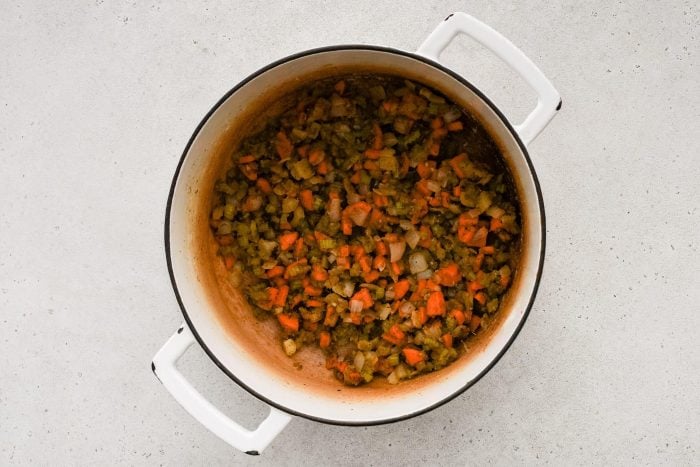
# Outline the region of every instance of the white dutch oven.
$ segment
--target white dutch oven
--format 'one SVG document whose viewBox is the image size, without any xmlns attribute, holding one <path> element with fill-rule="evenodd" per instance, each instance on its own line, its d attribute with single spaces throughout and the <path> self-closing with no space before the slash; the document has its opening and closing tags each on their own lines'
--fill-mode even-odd
<svg viewBox="0 0 700 467">
<path fill-rule="evenodd" d="M 196 419 L 232 446 L 249 454 L 259 454 L 288 423 L 293 415 L 339 425 L 368 425 L 392 422 L 418 415 L 447 402 L 471 386 L 493 366 L 520 331 L 533 302 L 543 265 L 545 228 L 543 204 L 538 182 L 526 149 L 561 107 L 560 96 L 542 72 L 516 47 L 496 31 L 462 12 L 447 17 L 414 53 L 373 46 L 336 46 L 302 52 L 267 66 L 238 84 L 214 106 L 195 131 L 183 154 L 174 177 L 167 206 L 165 229 L 166 256 L 172 283 L 186 322 L 166 343 L 153 360 L 152 369 L 167 390 Z M 469 353 L 443 370 L 392 386 L 379 379 L 359 388 L 343 387 L 324 367 L 320 353 L 302 349 L 296 364 L 283 354 L 274 323 L 255 321 L 240 291 L 235 290 L 224 280 L 221 262 L 215 260 L 215 247 L 207 221 L 216 174 L 221 172 L 232 149 L 250 127 L 253 115 L 272 109 L 281 95 L 309 80 L 355 71 L 391 74 L 424 83 L 442 92 L 477 118 L 496 142 L 514 179 L 521 206 L 523 232 L 521 257 L 510 292 L 498 314 L 500 318 L 474 340 Z M 512 126 L 491 101 L 463 78 L 438 63 L 439 54 L 457 34 L 466 34 L 483 44 L 520 74 L 538 95 L 537 106 L 521 124 Z M 217 365 L 237 383 L 270 406 L 270 415 L 252 432 L 240 426 L 203 398 L 175 367 L 179 357 L 197 341 Z"/>
</svg>

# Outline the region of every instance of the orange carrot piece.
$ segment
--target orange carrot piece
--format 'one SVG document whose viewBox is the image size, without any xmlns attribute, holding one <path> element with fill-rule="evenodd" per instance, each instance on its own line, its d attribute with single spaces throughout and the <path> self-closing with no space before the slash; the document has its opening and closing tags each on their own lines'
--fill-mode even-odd
<svg viewBox="0 0 700 467">
<path fill-rule="evenodd" d="M 475 281 L 470 281 L 468 284 L 467 290 L 470 292 L 475 292 L 484 288 L 484 286 L 477 280 L 473 280 Z"/>
<path fill-rule="evenodd" d="M 377 149 L 369 148 L 365 150 L 364 154 L 366 158 L 372 160 L 378 160 L 381 154 L 381 150 Z"/>
<path fill-rule="evenodd" d="M 461 121 L 457 120 L 452 122 L 447 125 L 447 130 L 451 132 L 454 132 L 459 131 L 463 129 L 463 125 Z"/>
<path fill-rule="evenodd" d="M 366 288 L 362 288 L 352 296 L 352 300 L 357 300 L 363 302 L 363 309 L 371 308 L 374 302 L 368 289 Z"/>
<path fill-rule="evenodd" d="M 281 276 L 284 274 L 285 269 L 282 265 L 278 265 L 266 271 L 266 277 L 270 279 Z"/>
<path fill-rule="evenodd" d="M 485 246 L 480 249 L 480 252 L 486 255 L 486 254 L 491 255 L 495 254 L 495 247 L 493 246 Z"/>
<path fill-rule="evenodd" d="M 345 216 L 344 215 L 341 219 L 341 223 L 342 233 L 345 235 L 351 235 L 352 231 L 353 225 L 351 220 Z"/>
<path fill-rule="evenodd" d="M 442 285 L 451 287 L 457 285 L 461 278 L 461 274 L 458 267 L 456 263 L 451 263 L 438 270 L 436 274 L 438 278 L 438 282 Z"/>
<path fill-rule="evenodd" d="M 346 88 L 346 83 L 344 80 L 340 80 L 334 85 L 334 89 L 337 93 L 342 95 Z"/>
<path fill-rule="evenodd" d="M 470 322 L 470 329 L 473 333 L 479 327 L 481 322 L 481 318 L 479 316 L 473 315 L 472 316 Z"/>
<path fill-rule="evenodd" d="M 490 226 L 489 230 L 493 232 L 500 230 L 504 225 L 504 224 L 501 220 L 496 218 L 492 218 L 490 222 Z"/>
<path fill-rule="evenodd" d="M 372 283 L 378 279 L 379 279 L 380 275 L 379 271 L 373 270 L 363 275 L 364 280 L 368 283 Z"/>
<path fill-rule="evenodd" d="M 275 144 L 275 148 L 281 160 L 286 160 L 290 158 L 293 150 L 293 145 L 287 136 L 282 130 L 276 136 Z"/>
<path fill-rule="evenodd" d="M 444 123 L 443 119 L 440 117 L 435 117 L 431 122 L 431 129 L 437 129 L 442 127 Z"/>
<path fill-rule="evenodd" d="M 239 164 L 247 164 L 255 161 L 256 160 L 255 156 L 251 155 L 245 155 L 247 156 L 243 156 L 238 160 Z"/>
<path fill-rule="evenodd" d="M 480 293 L 475 294 L 474 299 L 482 305 L 484 305 L 486 302 L 486 295 L 482 292 L 478 292 Z"/>
<path fill-rule="evenodd" d="M 486 246 L 486 244 L 488 233 L 488 229 L 485 227 L 480 227 L 474 234 L 470 240 L 465 243 L 469 246 L 478 247 L 482 247 Z"/>
<path fill-rule="evenodd" d="M 331 342 L 331 337 L 330 333 L 326 331 L 322 331 L 320 334 L 319 339 L 319 346 L 324 349 L 329 347 Z"/>
<path fill-rule="evenodd" d="M 270 183 L 265 179 L 260 178 L 256 181 L 256 185 L 263 193 L 268 194 L 272 191 Z"/>
<path fill-rule="evenodd" d="M 279 239 L 280 247 L 281 251 L 286 251 L 291 248 L 299 237 L 299 233 L 295 231 L 293 232 L 287 232 L 282 234 Z"/>
<path fill-rule="evenodd" d="M 442 340 L 446 348 L 451 348 L 453 347 L 453 336 L 449 333 L 447 333 L 442 336 Z"/>
<path fill-rule="evenodd" d="M 377 255 L 386 256 L 387 256 L 389 252 L 388 248 L 386 244 L 380 240 L 377 240 L 375 244 L 375 251 Z"/>
<path fill-rule="evenodd" d="M 448 163 L 458 177 L 461 179 L 465 178 L 466 176 L 461 166 L 461 165 L 467 161 L 467 156 L 463 153 L 451 159 L 450 159 Z"/>
<path fill-rule="evenodd" d="M 232 256 L 225 256 L 224 261 L 225 266 L 227 270 L 229 270 L 234 266 L 235 262 L 235 258 Z"/>
<path fill-rule="evenodd" d="M 309 296 L 318 296 L 322 295 L 323 291 L 323 289 L 319 287 L 315 287 L 311 285 L 308 285 L 304 287 L 304 293 Z"/>
<path fill-rule="evenodd" d="M 299 320 L 297 316 L 282 313 L 277 315 L 278 321 L 286 331 L 293 332 L 298 332 L 299 328 Z"/>
<path fill-rule="evenodd" d="M 321 282 L 325 281 L 328 277 L 328 273 L 327 272 L 322 266 L 318 264 L 314 264 L 312 268 L 311 278 L 316 281 Z"/>
<path fill-rule="evenodd" d="M 320 300 L 314 299 L 310 300 L 308 300 L 307 299 L 306 304 L 308 307 L 316 308 L 314 307 L 320 307 L 324 305 L 324 302 Z"/>
<path fill-rule="evenodd" d="M 380 272 L 384 270 L 385 269 L 387 265 L 387 261 L 385 257 L 383 256 L 376 256 L 374 259 L 373 264 L 373 268 Z"/>
<path fill-rule="evenodd" d="M 499 283 L 502 287 L 506 287 L 510 281 L 510 276 L 508 275 L 501 275 L 499 279 Z"/>
<path fill-rule="evenodd" d="M 375 122 L 372 129 L 373 131 L 374 138 L 372 144 L 372 148 L 375 149 L 382 149 L 384 145 L 383 142 L 383 135 L 380 125 Z"/>
<path fill-rule="evenodd" d="M 289 286 L 285 285 L 282 285 L 278 290 L 277 296 L 276 297 L 273 301 L 274 306 L 278 306 L 282 307 L 285 306 L 287 299 L 289 291 Z"/>
<path fill-rule="evenodd" d="M 302 206 L 305 210 L 309 211 L 313 210 L 314 206 L 314 201 L 313 194 L 311 190 L 305 189 L 300 192 L 300 202 Z"/>
<path fill-rule="evenodd" d="M 429 163 L 427 162 L 421 162 L 423 163 L 419 163 L 416 167 L 416 170 L 418 174 L 421 179 L 426 179 L 430 178 L 433 169 Z"/>
<path fill-rule="evenodd" d="M 400 275 L 402 271 L 402 267 L 400 263 L 398 262 L 393 262 L 391 263 L 392 273 L 397 276 L 399 276 Z"/>
<path fill-rule="evenodd" d="M 414 348 L 407 347 L 401 350 L 407 363 L 410 365 L 415 367 L 415 366 L 426 359 L 422 351 Z"/>
<path fill-rule="evenodd" d="M 481 250 L 476 256 L 474 262 L 472 266 L 474 272 L 476 272 L 480 271 L 484 258 L 484 254 Z"/>
<path fill-rule="evenodd" d="M 322 175 L 326 175 L 328 174 L 330 170 L 330 166 L 328 162 L 324 159 L 318 166 L 316 170 L 318 174 Z"/>
<path fill-rule="evenodd" d="M 428 316 L 440 316 L 446 314 L 446 306 L 443 294 L 439 291 L 433 291 L 430 295 L 427 301 L 426 309 Z"/>
<path fill-rule="evenodd" d="M 310 150 L 308 154 L 308 160 L 311 165 L 316 166 L 320 164 L 325 158 L 325 151 L 319 148 L 315 148 Z"/>
<path fill-rule="evenodd" d="M 460 310 L 452 310 L 450 313 L 451 317 L 452 315 L 459 326 L 460 325 L 464 324 L 466 318 L 464 312 Z"/>
<path fill-rule="evenodd" d="M 349 257 L 350 255 L 350 246 L 346 244 L 347 245 L 342 245 L 338 250 L 338 257 Z"/>
<path fill-rule="evenodd" d="M 303 256 L 304 241 L 303 238 L 298 238 L 295 243 L 294 256 L 299 257 Z"/>
<path fill-rule="evenodd" d="M 426 307 L 419 307 L 418 309 L 419 325 L 421 326 L 425 324 L 427 322 L 428 316 L 427 312 Z"/>
<path fill-rule="evenodd" d="M 394 299 L 397 300 L 402 299 L 408 292 L 410 287 L 410 283 L 406 278 L 397 282 L 394 286 Z"/>
<path fill-rule="evenodd" d="M 369 273 L 372 269 L 372 261 L 370 257 L 368 256 L 362 256 L 358 261 L 360 265 L 361 270 L 365 273 Z"/>
<path fill-rule="evenodd" d="M 405 337 L 405 333 L 401 330 L 398 324 L 394 324 L 388 331 L 382 335 L 382 338 L 395 345 L 400 345 L 403 341 Z"/>
</svg>

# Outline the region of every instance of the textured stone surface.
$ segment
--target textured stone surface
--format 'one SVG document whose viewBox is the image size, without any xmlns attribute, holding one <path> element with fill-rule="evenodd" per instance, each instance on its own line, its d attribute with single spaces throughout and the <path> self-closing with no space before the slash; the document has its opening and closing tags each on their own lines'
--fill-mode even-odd
<svg viewBox="0 0 700 467">
<path fill-rule="evenodd" d="M 204 2 L 42 2 L 3 2 L 0 33 L 0 464 L 278 465 L 321 464 L 375 465 L 396 464 L 698 464 L 700 460 L 700 288 L 698 284 L 700 207 L 698 13 L 697 2 L 529 2 L 516 5 L 488 2 L 238 2 L 215 6 Z M 562 93 L 564 108 L 530 149 L 546 197 L 548 242 L 545 275 L 531 316 L 513 347 L 486 377 L 461 397 L 424 416 L 396 424 L 367 428 L 342 428 L 295 419 L 260 458 L 251 458 L 230 448 L 191 418 L 160 386 L 149 370 L 152 356 L 182 321 L 167 277 L 162 242 L 163 213 L 170 179 L 182 149 L 201 117 L 222 94 L 248 74 L 278 58 L 303 49 L 338 43 L 369 43 L 413 50 L 442 18 L 454 10 L 466 10 L 506 35 L 537 63 Z M 532 107 L 534 95 L 505 66 L 466 39 L 458 39 L 444 55 L 444 61 L 484 88 L 516 120 Z M 250 427 L 262 418 L 265 407 L 226 378 L 197 348 L 183 358 L 182 369 L 215 403 Z"/>
</svg>

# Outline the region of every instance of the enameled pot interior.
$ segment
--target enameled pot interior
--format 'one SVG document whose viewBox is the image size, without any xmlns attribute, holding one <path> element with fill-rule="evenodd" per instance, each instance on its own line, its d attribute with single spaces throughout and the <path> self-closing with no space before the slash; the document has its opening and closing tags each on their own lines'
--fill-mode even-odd
<svg viewBox="0 0 700 467">
<path fill-rule="evenodd" d="M 512 130 L 495 108 L 476 91 L 448 71 L 410 54 L 377 48 L 354 47 L 313 51 L 273 65 L 251 77 L 226 96 L 200 125 L 183 156 L 171 194 L 166 237 L 172 279 L 183 311 L 196 336 L 207 352 L 224 371 L 258 397 L 286 411 L 322 421 L 352 424 L 381 423 L 420 413 L 449 399 L 469 386 L 492 366 L 517 333 L 530 307 L 541 269 L 543 216 L 538 188 L 525 152 Z M 243 295 L 226 280 L 226 272 L 216 256 L 216 245 L 208 226 L 214 183 L 230 162 L 230 156 L 243 136 L 255 130 L 256 122 L 280 110 L 280 97 L 310 80 L 353 72 L 392 74 L 423 83 L 440 91 L 479 119 L 498 145 L 513 176 L 521 204 L 523 231 L 523 248 L 512 288 L 495 322 L 469 344 L 469 352 L 445 369 L 391 386 L 382 377 L 365 386 L 354 388 L 342 386 L 324 366 L 324 358 L 318 349 L 304 348 L 291 360 L 283 352 L 277 324 L 273 320 L 256 321 Z"/>
</svg>

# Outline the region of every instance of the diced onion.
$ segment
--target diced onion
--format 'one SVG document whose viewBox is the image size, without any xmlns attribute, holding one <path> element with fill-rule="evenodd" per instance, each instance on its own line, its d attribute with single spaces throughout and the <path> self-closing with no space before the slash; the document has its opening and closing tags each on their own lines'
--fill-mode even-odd
<svg viewBox="0 0 700 467">
<path fill-rule="evenodd" d="M 425 257 L 423 253 L 419 252 L 414 252 L 409 258 L 409 267 L 412 274 L 417 274 L 422 272 L 428 269 L 428 264 Z"/>
<path fill-rule="evenodd" d="M 393 242 L 389 244 L 390 256 L 390 261 L 393 262 L 399 261 L 403 256 L 406 246 L 406 242 L 403 241 L 399 242 Z"/>
<path fill-rule="evenodd" d="M 433 180 L 429 180 L 426 182 L 426 186 L 429 191 L 436 193 L 441 191 L 441 187 L 439 183 Z"/>
<path fill-rule="evenodd" d="M 380 320 L 386 320 L 391 313 L 391 307 L 389 304 L 385 304 L 380 310 L 379 312 L 379 316 Z"/>
<path fill-rule="evenodd" d="M 355 209 L 348 215 L 354 224 L 360 226 L 364 226 L 366 222 L 369 212 L 359 209 Z"/>
<path fill-rule="evenodd" d="M 342 295 L 346 297 L 351 297 L 354 291 L 355 286 L 353 282 L 348 280 L 343 283 L 342 290 Z"/>
<path fill-rule="evenodd" d="M 403 318 L 405 318 L 411 315 L 416 309 L 414 305 L 410 302 L 404 302 L 399 308 L 399 316 Z"/>
<path fill-rule="evenodd" d="M 351 313 L 361 312 L 363 309 L 363 302 L 360 300 L 356 300 L 354 299 L 349 301 L 349 309 Z"/>
<path fill-rule="evenodd" d="M 341 217 L 341 200 L 338 198 L 332 198 L 329 203 L 328 210 L 328 215 L 330 220 L 336 222 L 340 221 Z"/>
<path fill-rule="evenodd" d="M 461 114 L 458 110 L 453 108 L 449 110 L 443 114 L 443 120 L 448 124 L 458 119 L 461 115 Z"/>
<path fill-rule="evenodd" d="M 398 384 L 399 380 L 398 376 L 396 371 L 392 371 L 387 378 L 388 383 L 389 383 L 393 385 Z"/>
<path fill-rule="evenodd" d="M 405 239 L 408 245 L 411 249 L 414 249 L 420 241 L 421 239 L 419 232 L 414 229 L 412 229 L 407 232 L 405 236 Z"/>
<path fill-rule="evenodd" d="M 364 352 L 358 351 L 355 355 L 353 364 L 358 371 L 361 371 L 364 365 L 365 361 L 365 357 L 363 353 Z"/>
<path fill-rule="evenodd" d="M 491 205 L 493 206 L 489 207 L 486 211 L 486 214 L 492 217 L 498 219 L 505 214 L 505 210 L 499 207 Z"/>
<path fill-rule="evenodd" d="M 291 356 L 295 354 L 297 349 L 296 342 L 292 339 L 288 339 L 283 342 L 283 347 L 285 352 L 287 356 Z"/>
<path fill-rule="evenodd" d="M 433 271 L 429 269 L 420 273 L 416 274 L 416 278 L 420 280 L 429 279 L 433 276 Z"/>
</svg>

